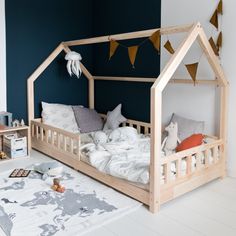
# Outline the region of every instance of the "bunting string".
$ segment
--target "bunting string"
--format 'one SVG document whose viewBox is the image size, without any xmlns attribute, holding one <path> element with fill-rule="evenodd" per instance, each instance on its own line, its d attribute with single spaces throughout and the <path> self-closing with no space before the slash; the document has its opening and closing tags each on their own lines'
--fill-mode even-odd
<svg viewBox="0 0 236 236">
<path fill-rule="evenodd" d="M 159 54 L 160 52 L 160 45 L 161 39 L 160 30 L 157 30 L 149 37 L 145 39 L 138 44 L 133 46 L 129 46 L 129 47 L 113 39 L 110 39 L 110 43 L 109 60 L 110 60 L 117 50 L 118 47 L 120 46 L 126 49 L 127 49 L 129 59 L 132 66 L 134 68 L 136 58 L 139 47 L 140 47 L 148 41 L 150 41 Z"/>
<path fill-rule="evenodd" d="M 159 54 L 160 54 L 161 42 L 161 34 L 160 30 L 157 30 L 149 37 L 143 40 L 138 44 L 131 46 L 127 46 L 113 39 L 110 39 L 110 43 L 109 60 L 114 56 L 118 48 L 121 47 L 126 49 L 130 63 L 134 69 L 135 65 L 136 57 L 138 53 L 140 47 L 147 42 L 151 42 L 154 48 L 157 52 Z M 219 21 L 219 15 L 223 16 L 223 0 L 220 0 L 209 21 L 219 33 L 215 42 L 212 36 L 209 38 L 209 42 L 216 56 L 220 56 L 220 49 L 222 48 L 223 40 L 223 35 L 221 30 L 219 30 L 219 29 L 221 25 Z M 195 85 L 196 83 L 197 72 L 201 59 L 204 54 L 204 52 L 203 51 L 198 61 L 194 63 L 183 63 Z M 167 51 L 169 53 L 173 55 L 175 52 L 175 50 L 167 35 L 167 39 L 163 46 Z M 213 35 L 213 31 L 210 34 Z"/>
</svg>

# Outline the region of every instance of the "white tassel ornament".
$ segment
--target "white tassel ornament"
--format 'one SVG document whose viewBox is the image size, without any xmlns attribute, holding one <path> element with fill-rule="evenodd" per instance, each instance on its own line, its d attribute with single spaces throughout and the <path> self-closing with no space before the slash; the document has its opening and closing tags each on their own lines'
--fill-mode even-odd
<svg viewBox="0 0 236 236">
<path fill-rule="evenodd" d="M 71 51 L 66 54 L 65 59 L 65 60 L 69 61 L 67 63 L 67 70 L 70 75 L 70 76 L 75 75 L 78 79 L 81 76 L 82 72 L 80 65 L 80 62 L 82 59 L 81 55 L 79 53 L 72 51 Z"/>
</svg>

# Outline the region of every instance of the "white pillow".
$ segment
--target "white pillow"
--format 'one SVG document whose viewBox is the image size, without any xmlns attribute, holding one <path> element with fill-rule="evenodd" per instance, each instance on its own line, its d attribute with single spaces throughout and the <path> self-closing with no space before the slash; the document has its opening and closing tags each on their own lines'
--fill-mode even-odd
<svg viewBox="0 0 236 236">
<path fill-rule="evenodd" d="M 193 120 L 183 117 L 180 116 L 174 113 L 173 114 L 171 120 L 171 122 L 175 123 L 175 121 L 178 125 L 178 138 L 182 141 L 187 138 L 194 134 L 203 134 L 205 125 L 204 121 L 197 121 Z"/>
<path fill-rule="evenodd" d="M 79 131 L 75 118 L 74 113 L 71 106 L 69 105 L 57 104 L 53 104 L 42 102 L 42 119 L 43 123 L 51 126 L 65 130 L 74 133 L 78 133 Z"/>
<path fill-rule="evenodd" d="M 107 113 L 107 117 L 106 122 L 103 129 L 104 130 L 112 129 L 113 130 L 119 127 L 119 125 L 127 120 L 121 113 L 121 109 L 122 105 L 120 104 L 112 111 Z"/>
</svg>

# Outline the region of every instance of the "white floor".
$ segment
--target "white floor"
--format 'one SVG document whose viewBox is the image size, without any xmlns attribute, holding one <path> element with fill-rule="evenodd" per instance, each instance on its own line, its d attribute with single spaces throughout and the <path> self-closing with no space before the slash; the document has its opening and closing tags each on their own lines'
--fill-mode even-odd
<svg viewBox="0 0 236 236">
<path fill-rule="evenodd" d="M 151 214 L 144 206 L 138 210 L 126 216 L 85 235 L 86 236 L 157 236 L 161 235 L 170 236 L 180 236 L 206 235 L 213 236 L 236 236 L 236 179 L 226 178 L 223 180 L 217 180 L 162 206 L 160 212 L 155 215 Z M 21 167 L 22 162 L 14 160 L 0 164 L 0 172 L 7 169 Z M 31 156 L 33 157 L 26 160 L 29 164 L 37 162 L 47 159 L 47 157 L 34 151 L 33 151 Z"/>
</svg>

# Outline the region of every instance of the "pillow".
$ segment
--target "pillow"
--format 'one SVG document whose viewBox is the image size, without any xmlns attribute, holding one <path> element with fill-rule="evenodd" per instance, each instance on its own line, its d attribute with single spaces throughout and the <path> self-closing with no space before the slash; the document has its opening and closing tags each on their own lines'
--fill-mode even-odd
<svg viewBox="0 0 236 236">
<path fill-rule="evenodd" d="M 42 102 L 42 119 L 43 123 L 58 128 L 68 131 L 69 132 L 76 133 L 80 132 L 76 122 L 72 108 L 70 105 L 57 104 L 49 103 Z"/>
<path fill-rule="evenodd" d="M 181 141 L 185 139 L 194 134 L 204 133 L 204 122 L 202 121 L 197 121 L 189 119 L 179 116 L 175 114 L 173 114 L 170 122 L 177 122 L 178 124 L 178 137 Z"/>
<path fill-rule="evenodd" d="M 107 117 L 106 122 L 104 126 L 103 130 L 107 130 L 111 129 L 113 130 L 119 127 L 119 125 L 127 120 L 121 113 L 121 111 L 122 105 L 120 104 L 112 111 L 107 113 Z"/>
<path fill-rule="evenodd" d="M 193 135 L 189 137 L 184 140 L 177 146 L 176 151 L 178 152 L 198 146 L 202 144 L 203 142 L 204 136 L 201 134 L 193 134 Z"/>
<path fill-rule="evenodd" d="M 72 106 L 72 110 L 73 109 L 76 121 L 81 133 L 87 133 L 95 131 L 102 130 L 103 126 L 103 122 L 100 116 L 96 111 L 96 110 L 83 107 L 79 106 Z"/>
</svg>

